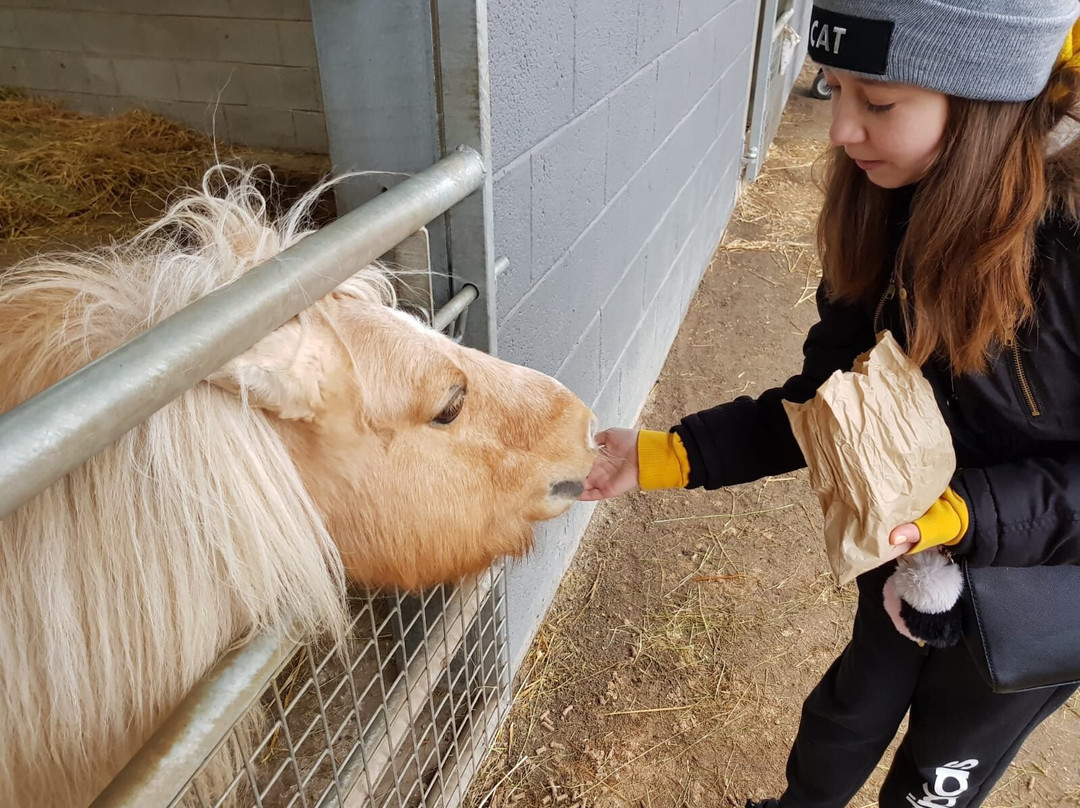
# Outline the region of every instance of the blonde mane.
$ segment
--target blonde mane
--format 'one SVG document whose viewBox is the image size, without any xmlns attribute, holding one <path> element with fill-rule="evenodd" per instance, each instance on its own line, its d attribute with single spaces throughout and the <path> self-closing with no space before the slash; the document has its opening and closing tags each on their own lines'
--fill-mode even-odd
<svg viewBox="0 0 1080 808">
<path fill-rule="evenodd" d="M 237 398 L 203 382 L 0 523 L 0 739 L 11 740 L 0 757 L 0 805 L 66 805 L 102 788 L 113 770 L 102 770 L 101 750 L 122 750 L 114 765 L 121 765 L 225 649 L 258 631 L 295 627 L 302 636 L 345 630 L 344 577 L 338 553 L 270 417 Z M 310 234 L 309 212 L 326 185 L 311 191 L 279 221 L 269 223 L 265 200 L 251 172 L 219 167 L 206 174 L 201 191 L 174 203 L 164 218 L 128 242 L 91 253 L 38 257 L 0 273 L 0 412 L 6 410 Z M 367 267 L 338 290 L 379 304 L 393 304 L 393 291 L 383 271 Z M 55 777 L 61 761 L 69 779 Z"/>
</svg>

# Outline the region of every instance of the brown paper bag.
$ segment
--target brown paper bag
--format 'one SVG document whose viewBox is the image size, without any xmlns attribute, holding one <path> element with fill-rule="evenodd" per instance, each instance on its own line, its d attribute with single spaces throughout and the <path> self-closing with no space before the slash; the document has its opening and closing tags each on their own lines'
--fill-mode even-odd
<svg viewBox="0 0 1080 808">
<path fill-rule="evenodd" d="M 876 347 L 856 360 L 851 373 L 835 372 L 819 389 L 814 399 L 800 405 L 784 402 L 793 431 L 808 464 L 811 487 L 818 496 L 824 515 L 824 534 L 828 559 L 837 582 L 843 584 L 891 559 L 893 553 L 887 537 L 893 528 L 920 517 L 947 488 L 957 465 L 950 437 L 930 386 L 915 363 L 906 356 L 888 331 L 880 333 Z"/>
</svg>

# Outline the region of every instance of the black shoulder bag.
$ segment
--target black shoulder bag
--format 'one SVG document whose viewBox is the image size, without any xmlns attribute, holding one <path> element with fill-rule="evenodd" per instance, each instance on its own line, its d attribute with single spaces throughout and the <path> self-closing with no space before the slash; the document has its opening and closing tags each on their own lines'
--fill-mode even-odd
<svg viewBox="0 0 1080 808">
<path fill-rule="evenodd" d="M 995 694 L 1080 683 L 1080 566 L 1069 565 L 1022 568 L 998 567 L 971 568 L 964 562 L 965 591 L 961 598 L 964 640 L 978 668 Z"/>
</svg>

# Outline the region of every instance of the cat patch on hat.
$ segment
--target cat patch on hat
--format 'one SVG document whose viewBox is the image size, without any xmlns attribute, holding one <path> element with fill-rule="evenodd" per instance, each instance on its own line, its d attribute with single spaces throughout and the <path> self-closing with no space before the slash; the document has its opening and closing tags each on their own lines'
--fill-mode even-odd
<svg viewBox="0 0 1080 808">
<path fill-rule="evenodd" d="M 810 25 L 808 52 L 813 60 L 825 66 L 870 75 L 884 75 L 888 65 L 889 50 L 895 25 L 893 21 L 862 18 L 823 9 L 814 5 Z"/>
</svg>

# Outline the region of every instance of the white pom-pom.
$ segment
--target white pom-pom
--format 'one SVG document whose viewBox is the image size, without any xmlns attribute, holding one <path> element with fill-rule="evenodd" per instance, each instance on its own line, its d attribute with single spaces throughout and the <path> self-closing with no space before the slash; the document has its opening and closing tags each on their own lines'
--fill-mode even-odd
<svg viewBox="0 0 1080 808">
<path fill-rule="evenodd" d="M 939 551 L 933 548 L 916 554 L 902 557 L 893 576 L 896 594 L 916 610 L 928 614 L 939 614 L 947 611 L 955 605 L 963 589 L 963 579 L 959 565 L 954 563 Z"/>
</svg>

